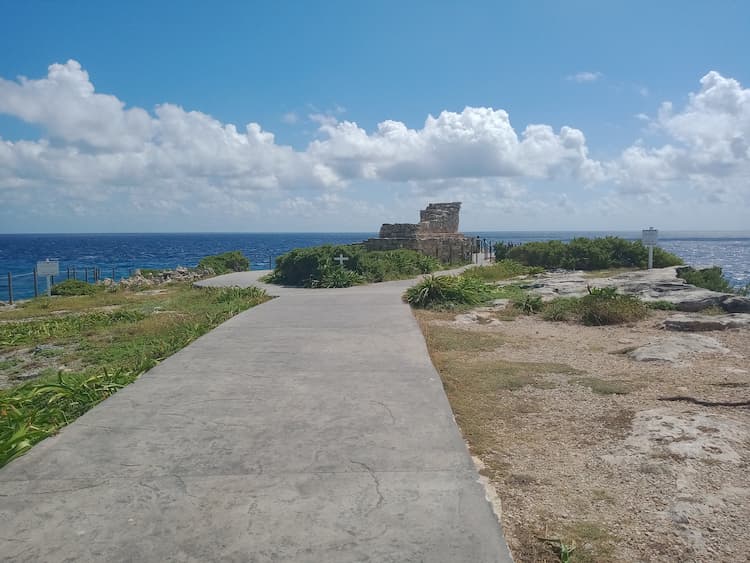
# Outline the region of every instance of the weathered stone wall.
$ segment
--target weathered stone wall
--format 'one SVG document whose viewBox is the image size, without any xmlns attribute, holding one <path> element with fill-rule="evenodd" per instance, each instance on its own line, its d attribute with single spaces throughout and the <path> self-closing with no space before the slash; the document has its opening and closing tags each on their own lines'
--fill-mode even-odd
<svg viewBox="0 0 750 563">
<path fill-rule="evenodd" d="M 451 203 L 446 203 L 428 204 L 427 208 L 420 211 L 420 233 L 446 233 L 453 234 L 458 233 L 459 221 L 459 217 L 461 202 L 453 202 Z"/>
<path fill-rule="evenodd" d="M 462 236 L 444 236 L 446 237 L 410 238 L 375 238 L 365 241 L 366 250 L 377 250 L 384 251 L 388 250 L 407 249 L 414 250 L 436 258 L 446 264 L 471 261 L 474 244 L 474 239 Z"/>
<path fill-rule="evenodd" d="M 426 209 L 420 211 L 420 224 L 383 224 L 380 230 L 379 238 L 366 240 L 364 243 L 367 250 L 382 250 L 411 249 L 436 258 L 445 263 L 470 262 L 475 243 L 474 240 L 458 233 L 460 202 L 429 204 Z"/>
<path fill-rule="evenodd" d="M 416 238 L 419 231 L 420 225 L 414 224 L 382 224 L 379 235 L 380 239 L 395 238 Z"/>
</svg>

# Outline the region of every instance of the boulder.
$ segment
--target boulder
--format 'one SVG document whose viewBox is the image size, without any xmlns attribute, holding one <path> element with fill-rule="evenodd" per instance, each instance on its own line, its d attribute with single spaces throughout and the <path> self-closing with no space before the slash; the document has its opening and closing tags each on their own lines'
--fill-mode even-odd
<svg viewBox="0 0 750 563">
<path fill-rule="evenodd" d="M 684 296 L 685 298 L 674 301 L 677 310 L 687 312 L 697 312 L 716 307 L 721 308 L 723 302 L 726 298 L 725 294 L 710 292 L 713 295 L 704 295 L 703 292 L 696 291 L 691 295 Z"/>
<path fill-rule="evenodd" d="M 711 331 L 744 328 L 750 327 L 750 314 L 742 313 L 731 313 L 724 315 L 688 315 L 680 314 L 672 315 L 666 319 L 663 324 L 667 330 L 693 332 Z"/>
<path fill-rule="evenodd" d="M 750 298 L 742 296 L 731 296 L 724 300 L 721 305 L 723 309 L 729 313 L 750 313 Z"/>
<path fill-rule="evenodd" d="M 689 335 L 674 335 L 656 342 L 644 345 L 628 352 L 628 356 L 635 361 L 662 361 L 675 362 L 685 355 L 701 353 L 729 353 L 728 349 L 715 339 L 708 336 L 691 334 Z"/>
</svg>

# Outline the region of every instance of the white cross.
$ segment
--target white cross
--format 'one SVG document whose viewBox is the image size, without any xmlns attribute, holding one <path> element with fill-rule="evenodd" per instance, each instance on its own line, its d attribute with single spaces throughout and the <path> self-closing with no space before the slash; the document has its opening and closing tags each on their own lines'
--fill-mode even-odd
<svg viewBox="0 0 750 563">
<path fill-rule="evenodd" d="M 349 260 L 349 258 L 344 256 L 341 252 L 340 255 L 333 258 L 333 260 L 338 262 L 340 267 L 343 267 L 344 263 L 344 262 Z"/>
</svg>

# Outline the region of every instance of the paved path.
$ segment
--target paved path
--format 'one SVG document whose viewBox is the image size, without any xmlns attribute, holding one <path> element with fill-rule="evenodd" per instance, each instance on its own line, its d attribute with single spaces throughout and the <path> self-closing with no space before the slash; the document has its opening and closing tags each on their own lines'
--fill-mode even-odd
<svg viewBox="0 0 750 563">
<path fill-rule="evenodd" d="M 485 497 L 414 318 L 399 296 L 413 282 L 397 282 L 337 290 L 272 289 L 281 297 L 237 316 L 188 346 L 24 456 L 0 470 L 0 560 L 46 562 L 128 561 L 375 562 L 510 562 L 499 525 Z M 220 277 L 208 283 L 254 283 L 257 272 Z"/>
</svg>

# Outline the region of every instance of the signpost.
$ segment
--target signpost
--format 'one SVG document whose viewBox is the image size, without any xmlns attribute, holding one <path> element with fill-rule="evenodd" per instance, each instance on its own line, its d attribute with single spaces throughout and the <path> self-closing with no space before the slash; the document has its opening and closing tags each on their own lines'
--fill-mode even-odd
<svg viewBox="0 0 750 563">
<path fill-rule="evenodd" d="M 59 262 L 56 260 L 52 261 L 48 260 L 37 262 L 36 271 L 38 276 L 45 276 L 47 280 L 47 296 L 51 295 L 52 277 L 59 275 Z"/>
<path fill-rule="evenodd" d="M 648 229 L 642 230 L 642 241 L 644 245 L 648 248 L 648 269 L 653 269 L 653 252 L 654 246 L 656 246 L 658 242 L 658 230 L 651 227 Z"/>
</svg>

